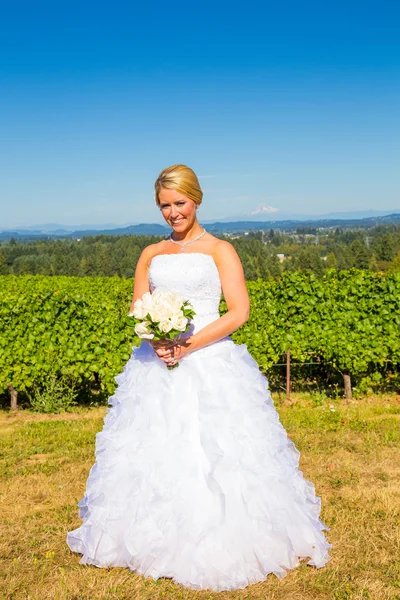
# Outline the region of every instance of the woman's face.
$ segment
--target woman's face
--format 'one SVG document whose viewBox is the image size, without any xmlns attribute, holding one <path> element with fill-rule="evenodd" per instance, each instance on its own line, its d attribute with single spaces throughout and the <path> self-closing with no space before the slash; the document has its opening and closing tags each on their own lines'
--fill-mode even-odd
<svg viewBox="0 0 400 600">
<path fill-rule="evenodd" d="M 184 231 L 188 228 L 191 227 L 196 219 L 196 205 L 192 200 L 175 190 L 164 188 L 162 188 L 159 193 L 160 208 L 164 218 L 171 227 L 178 232 Z"/>
</svg>

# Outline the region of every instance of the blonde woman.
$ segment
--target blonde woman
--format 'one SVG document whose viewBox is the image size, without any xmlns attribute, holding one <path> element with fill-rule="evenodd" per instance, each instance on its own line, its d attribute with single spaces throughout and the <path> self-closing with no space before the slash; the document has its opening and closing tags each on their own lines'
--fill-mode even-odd
<svg viewBox="0 0 400 600">
<path fill-rule="evenodd" d="M 81 563 L 102 567 L 121 566 L 152 578 L 167 577 L 191 589 L 234 590 L 264 580 L 270 572 L 280 578 L 303 560 L 316 567 L 322 567 L 328 561 L 330 544 L 325 540 L 323 530 L 327 528 L 319 517 L 321 506 L 312 483 L 305 479 L 298 467 L 299 453 L 281 425 L 270 394 L 267 381 L 244 345 L 236 345 L 229 336 L 249 319 L 249 300 L 241 262 L 232 245 L 211 235 L 198 222 L 198 212 L 203 196 L 196 174 L 186 165 L 174 165 L 161 172 L 155 183 L 155 200 L 172 232 L 168 238 L 145 248 L 137 264 L 132 304 L 146 292 L 165 287 L 190 299 L 196 313 L 190 330 L 179 342 L 168 345 L 144 340 L 133 352 L 123 371 L 117 378 L 118 388 L 109 401 L 111 406 L 96 441 L 96 461 L 89 475 L 85 494 L 79 505 L 83 525 L 68 534 L 67 540 L 71 549 L 82 554 Z M 219 305 L 222 292 L 229 310 L 220 317 Z M 166 369 L 178 361 L 179 369 Z"/>
</svg>

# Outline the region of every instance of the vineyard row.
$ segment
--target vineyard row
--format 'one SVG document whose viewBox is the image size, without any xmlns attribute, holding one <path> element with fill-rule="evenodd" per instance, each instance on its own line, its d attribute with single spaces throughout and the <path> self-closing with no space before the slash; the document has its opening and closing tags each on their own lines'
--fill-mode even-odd
<svg viewBox="0 0 400 600">
<path fill-rule="evenodd" d="M 247 283 L 251 301 L 251 313 L 249 321 L 231 336 L 235 342 L 246 346 L 267 376 L 273 364 L 280 363 L 289 348 L 292 362 L 315 361 L 328 364 L 338 374 L 354 381 L 376 374 L 389 362 L 396 372 L 400 363 L 400 275 L 353 270 L 338 272 L 330 269 L 321 279 L 309 272 L 286 272 L 279 279 L 268 281 L 252 281 Z M 68 377 L 79 386 L 94 387 L 110 395 L 115 389 L 115 378 L 130 357 L 132 346 L 140 343 L 126 326 L 125 319 L 132 297 L 132 280 L 99 277 L 87 278 L 6 275 L 0 277 L 0 392 L 28 392 L 50 374 Z M 223 299 L 220 308 L 222 314 L 228 309 Z"/>
</svg>

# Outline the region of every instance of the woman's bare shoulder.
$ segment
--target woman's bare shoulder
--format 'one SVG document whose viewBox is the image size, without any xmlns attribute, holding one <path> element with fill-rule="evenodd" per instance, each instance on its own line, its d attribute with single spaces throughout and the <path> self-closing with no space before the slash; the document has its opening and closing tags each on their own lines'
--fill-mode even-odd
<svg viewBox="0 0 400 600">
<path fill-rule="evenodd" d="M 165 253 L 167 249 L 167 240 L 160 240 L 162 241 L 152 244 L 150 244 L 144 248 L 140 257 L 140 260 L 144 262 L 149 266 L 151 262 L 152 258 L 159 254 Z"/>
<path fill-rule="evenodd" d="M 218 238 L 213 236 L 214 240 L 212 241 L 211 250 L 213 257 L 217 264 L 221 262 L 238 259 L 238 255 L 233 245 L 229 241 Z"/>
</svg>

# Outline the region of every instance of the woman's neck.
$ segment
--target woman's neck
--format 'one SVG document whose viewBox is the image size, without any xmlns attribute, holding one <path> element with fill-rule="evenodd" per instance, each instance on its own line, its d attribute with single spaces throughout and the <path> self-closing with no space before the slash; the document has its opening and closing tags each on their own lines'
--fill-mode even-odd
<svg viewBox="0 0 400 600">
<path fill-rule="evenodd" d="M 172 231 L 171 236 L 173 240 L 178 242 L 182 242 L 188 241 L 200 235 L 203 231 L 203 227 L 196 220 L 191 227 L 184 231 L 180 232 Z"/>
</svg>

